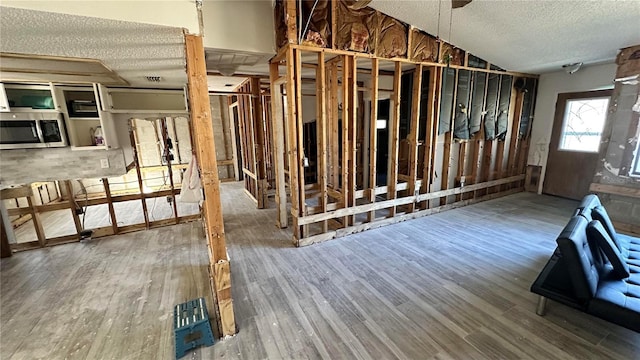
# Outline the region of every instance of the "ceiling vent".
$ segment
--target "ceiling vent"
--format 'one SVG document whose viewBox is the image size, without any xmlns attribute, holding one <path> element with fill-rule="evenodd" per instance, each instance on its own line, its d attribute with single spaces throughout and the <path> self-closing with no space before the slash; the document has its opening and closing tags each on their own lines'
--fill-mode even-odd
<svg viewBox="0 0 640 360">
<path fill-rule="evenodd" d="M 161 81 L 162 80 L 161 76 L 144 76 L 147 81 L 152 82 L 156 82 L 156 83 Z"/>
</svg>

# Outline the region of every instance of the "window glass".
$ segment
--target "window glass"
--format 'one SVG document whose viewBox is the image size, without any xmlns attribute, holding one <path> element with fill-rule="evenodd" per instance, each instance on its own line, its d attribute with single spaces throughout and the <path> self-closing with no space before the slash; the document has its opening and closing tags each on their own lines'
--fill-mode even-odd
<svg viewBox="0 0 640 360">
<path fill-rule="evenodd" d="M 581 99 L 567 101 L 559 147 L 559 150 L 587 152 L 598 152 L 602 133 L 606 119 L 609 97 L 603 98 Z"/>
</svg>

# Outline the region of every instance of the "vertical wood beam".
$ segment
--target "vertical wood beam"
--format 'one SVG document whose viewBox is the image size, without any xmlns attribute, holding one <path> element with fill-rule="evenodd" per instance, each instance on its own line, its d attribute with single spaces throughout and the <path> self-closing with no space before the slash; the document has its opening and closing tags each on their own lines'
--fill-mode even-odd
<svg viewBox="0 0 640 360">
<path fill-rule="evenodd" d="M 138 185 L 141 196 L 141 202 L 145 224 L 147 230 L 150 228 L 148 211 L 147 206 L 146 200 L 146 196 L 143 190 L 144 185 L 140 168 L 139 158 L 139 154 L 135 144 L 136 141 L 134 133 L 135 131 L 134 119 L 129 119 L 129 134 L 133 152 L 133 157 L 137 178 Z M 157 137 L 157 131 L 156 134 Z"/>
<path fill-rule="evenodd" d="M 517 170 L 517 164 L 516 162 L 518 158 L 517 153 L 520 149 L 519 132 L 520 125 L 524 98 L 524 93 L 519 91 L 513 91 L 516 92 L 515 102 L 515 106 L 513 114 L 512 130 L 511 132 L 507 166 L 507 172 L 506 176 L 515 175 Z"/>
<path fill-rule="evenodd" d="M 111 221 L 111 224 L 114 235 L 118 234 L 118 229 L 114 206 L 112 201 L 112 197 L 109 182 L 107 178 L 103 178 L 102 180 L 105 191 L 105 196 L 106 194 L 108 208 Z"/>
<path fill-rule="evenodd" d="M 410 130 L 408 142 L 409 144 L 409 173 L 408 196 L 416 196 L 417 167 L 418 157 L 418 144 L 420 109 L 423 65 L 418 63 L 415 70 L 413 82 L 412 101 L 411 107 Z M 415 202 L 408 205 L 408 212 L 413 212 L 415 209 Z"/>
<path fill-rule="evenodd" d="M 371 99 L 370 124 L 369 128 L 370 132 L 369 137 L 369 163 L 370 168 L 369 173 L 369 199 L 371 203 L 374 203 L 376 199 L 375 190 L 376 186 L 377 164 L 377 128 L 378 106 L 379 71 L 379 60 L 376 58 L 372 58 L 371 81 Z M 375 220 L 375 209 L 367 213 L 369 223 Z"/>
<path fill-rule="evenodd" d="M 296 246 L 302 234 L 298 225 L 298 219 L 301 215 L 300 208 L 300 196 L 304 189 L 299 187 L 299 170 L 298 153 L 297 128 L 296 92 L 295 87 L 296 83 L 294 50 L 290 45 L 286 50 L 286 61 L 287 71 L 286 78 L 287 110 L 287 129 L 286 127 L 289 161 L 289 184 L 291 200 L 291 210 L 293 226 L 293 241 Z"/>
<path fill-rule="evenodd" d="M 264 117 L 260 91 L 260 79 L 255 77 L 251 79 L 251 86 L 253 109 L 254 135 L 254 145 L 256 168 L 255 172 L 257 179 L 257 192 L 258 208 L 262 209 L 267 207 L 267 189 L 265 153 L 266 138 L 264 122 Z"/>
<path fill-rule="evenodd" d="M 304 141 L 304 132 L 302 100 L 302 57 L 301 50 L 294 50 L 295 58 L 295 87 L 296 121 L 295 125 L 297 138 L 297 161 L 293 163 L 299 167 L 298 173 L 299 205 L 299 212 L 300 216 L 306 216 L 305 187 L 305 173 L 304 160 L 305 156 Z M 300 227 L 300 233 L 303 238 L 308 236 L 308 225 L 304 225 Z"/>
<path fill-rule="evenodd" d="M 70 180 L 64 180 L 65 188 L 69 196 L 68 200 L 70 209 L 78 237 L 80 240 L 80 233 L 83 229 L 81 222 L 77 213 L 76 214 L 76 209 L 75 194 L 74 196 L 72 185 Z"/>
<path fill-rule="evenodd" d="M 453 137 L 454 133 L 452 129 L 454 125 L 453 117 L 455 116 L 457 98 L 458 71 L 456 71 L 454 83 L 455 84 L 453 97 L 452 110 L 451 114 L 448 116 L 451 116 L 450 127 L 448 132 L 443 135 L 445 136 L 442 174 L 441 185 L 441 190 L 449 189 L 449 175 L 451 168 L 452 155 L 451 148 L 453 141 Z M 441 201 L 440 205 L 446 205 L 448 201 L 446 196 L 439 199 Z"/>
<path fill-rule="evenodd" d="M 234 109 L 235 105 L 228 105 L 227 109 L 229 116 L 229 123 L 231 142 L 234 177 L 236 181 L 240 181 L 242 172 L 240 168 L 239 157 L 238 145 L 237 143 L 238 135 L 236 132 L 236 123 L 237 119 L 234 115 Z M 230 96 L 227 96 L 228 102 L 230 102 L 231 98 Z"/>
<path fill-rule="evenodd" d="M 298 17 L 296 4 L 296 0 L 284 0 L 285 4 L 285 23 L 287 27 L 287 39 L 289 44 L 298 44 L 298 32 L 297 21 Z"/>
<path fill-rule="evenodd" d="M 201 36 L 185 35 L 189 99 L 197 159 L 200 171 L 205 196 L 203 206 L 205 213 L 204 221 L 206 226 L 213 272 L 213 282 L 214 301 L 220 315 L 221 332 L 223 336 L 235 334 L 236 330 L 231 294 L 230 268 L 227 254 L 219 186 L 219 182 L 215 152 L 215 146 L 209 101 L 205 61 L 205 55 Z"/>
<path fill-rule="evenodd" d="M 318 66 L 316 70 L 316 94 L 317 102 L 316 106 L 317 112 L 316 116 L 317 122 L 316 131 L 319 145 L 317 150 L 318 152 L 318 174 L 320 197 L 319 199 L 322 212 L 326 212 L 328 199 L 327 192 L 327 118 L 326 97 L 327 93 L 325 84 L 326 78 L 325 59 L 324 52 L 318 52 Z M 326 219 L 323 223 L 323 232 L 328 232 L 328 222 Z"/>
<path fill-rule="evenodd" d="M 30 194 L 27 198 L 28 205 L 36 234 L 39 245 L 43 248 L 46 244 L 46 239 L 41 221 L 39 212 L 35 208 L 35 199 L 31 188 Z M 72 194 L 68 193 L 68 196 L 72 196 Z"/>
<path fill-rule="evenodd" d="M 351 196 L 350 191 L 350 173 L 349 169 L 350 147 L 351 146 L 349 133 L 351 112 L 350 111 L 349 79 L 351 67 L 350 64 L 350 57 L 347 55 L 343 55 L 342 58 L 343 61 L 342 72 L 342 146 L 341 179 L 343 200 L 345 209 L 350 206 L 350 200 Z M 345 216 L 343 219 L 343 225 L 345 228 L 349 226 L 349 216 Z"/>
<path fill-rule="evenodd" d="M 431 190 L 431 184 L 434 177 L 435 165 L 435 156 L 437 145 L 437 123 L 441 98 L 440 93 L 442 68 L 432 67 L 430 71 L 429 84 L 428 107 L 429 105 L 428 113 L 426 137 L 424 151 L 425 151 L 423 169 L 422 193 L 429 193 Z M 423 204 L 422 208 L 429 208 L 429 200 Z"/>
<path fill-rule="evenodd" d="M 339 156 L 339 130 L 338 88 L 338 69 L 336 64 L 332 62 L 330 70 L 330 99 L 329 103 L 330 107 L 330 142 L 332 151 L 330 153 L 330 167 L 331 171 L 329 180 L 333 186 L 334 190 L 340 188 L 339 181 L 340 176 L 338 172 L 340 171 Z"/>
<path fill-rule="evenodd" d="M 393 102 L 393 117 L 390 128 L 390 135 L 391 153 L 389 157 L 389 172 L 387 188 L 388 190 L 387 199 L 396 199 L 397 195 L 398 163 L 399 133 L 400 103 L 401 90 L 402 62 L 395 62 L 395 67 L 393 83 L 392 104 Z M 396 213 L 396 206 L 389 207 L 389 217 L 394 217 Z"/>
<path fill-rule="evenodd" d="M 171 192 L 172 195 L 170 195 L 173 200 L 172 203 L 173 210 L 175 223 L 178 224 L 179 220 L 177 210 L 177 203 L 174 195 L 173 194 L 175 187 L 173 177 L 173 172 L 172 168 L 171 159 L 167 156 L 166 160 L 167 162 L 167 169 L 169 180 Z M 165 148 L 168 146 L 168 137 L 167 118 L 161 118 L 160 121 L 161 127 L 161 131 L 163 143 Z"/>
<path fill-rule="evenodd" d="M 357 189 L 357 135 L 358 131 L 357 126 L 358 111 L 357 102 L 358 98 L 357 81 L 357 58 L 354 56 L 349 56 L 349 75 L 347 83 L 349 96 L 348 97 L 350 108 L 349 119 L 349 170 L 348 182 L 349 190 L 349 207 L 352 207 L 356 205 L 356 198 L 355 193 Z M 355 215 L 349 216 L 349 225 L 353 225 L 355 221 Z"/>
<path fill-rule="evenodd" d="M 288 226 L 287 205 L 287 200 L 284 169 L 284 123 L 283 98 L 281 92 L 281 82 L 278 82 L 279 76 L 278 63 L 270 63 L 271 108 L 272 114 L 271 119 L 272 141 L 275 178 L 276 192 L 277 220 L 276 224 L 280 228 L 285 228 Z"/>
</svg>

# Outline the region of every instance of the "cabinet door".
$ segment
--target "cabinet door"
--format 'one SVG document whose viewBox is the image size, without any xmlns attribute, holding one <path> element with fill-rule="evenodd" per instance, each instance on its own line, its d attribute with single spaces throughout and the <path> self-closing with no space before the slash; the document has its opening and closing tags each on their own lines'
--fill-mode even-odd
<svg viewBox="0 0 640 360">
<path fill-rule="evenodd" d="M 8 101 L 3 83 L 0 83 L 0 112 L 9 112 L 10 110 L 9 102 Z"/>
<path fill-rule="evenodd" d="M 95 99 L 98 106 L 98 112 L 106 148 L 119 148 L 119 142 L 117 137 L 117 133 L 115 128 L 115 124 L 110 113 L 106 109 L 104 101 L 105 99 L 106 89 L 103 85 L 99 84 L 94 84 L 93 86 Z"/>
</svg>

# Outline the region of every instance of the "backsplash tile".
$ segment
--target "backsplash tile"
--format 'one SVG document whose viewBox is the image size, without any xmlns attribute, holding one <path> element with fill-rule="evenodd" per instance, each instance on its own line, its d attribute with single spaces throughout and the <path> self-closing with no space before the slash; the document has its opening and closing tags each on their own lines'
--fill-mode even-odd
<svg viewBox="0 0 640 360">
<path fill-rule="evenodd" d="M 28 149 L 0 150 L 0 186 L 24 184 L 35 182 L 73 179 L 107 177 L 122 175 L 126 173 L 126 166 L 123 149 L 95 150 L 80 150 L 72 151 L 70 147 L 60 148 Z M 101 168 L 101 159 L 108 159 L 110 168 Z"/>
</svg>

